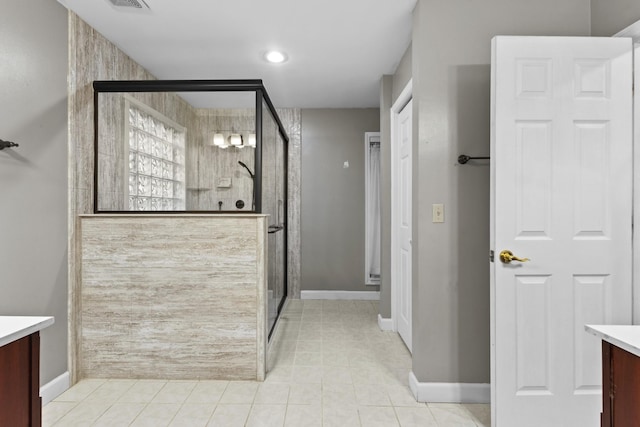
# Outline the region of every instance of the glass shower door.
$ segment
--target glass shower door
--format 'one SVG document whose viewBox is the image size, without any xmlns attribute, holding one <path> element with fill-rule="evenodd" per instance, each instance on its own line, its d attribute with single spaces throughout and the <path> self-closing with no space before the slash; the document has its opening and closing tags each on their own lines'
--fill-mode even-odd
<svg viewBox="0 0 640 427">
<path fill-rule="evenodd" d="M 262 212 L 269 215 L 268 222 L 268 324 L 270 334 L 274 326 L 278 315 L 287 295 L 287 268 L 286 250 L 287 228 L 286 220 L 287 212 L 286 205 L 287 201 L 286 192 L 286 142 L 280 133 L 278 125 L 267 105 L 263 101 L 262 118 Z"/>
</svg>

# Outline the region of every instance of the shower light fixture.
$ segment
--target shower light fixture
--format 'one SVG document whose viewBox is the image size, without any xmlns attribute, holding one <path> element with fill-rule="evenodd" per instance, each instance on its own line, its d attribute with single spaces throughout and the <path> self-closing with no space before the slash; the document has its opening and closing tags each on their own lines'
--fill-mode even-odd
<svg viewBox="0 0 640 427">
<path fill-rule="evenodd" d="M 266 53 L 264 57 L 268 62 L 276 64 L 282 63 L 287 61 L 288 57 L 287 56 L 284 52 L 277 51 L 273 50 L 275 51 L 270 51 Z"/>
<path fill-rule="evenodd" d="M 242 135 L 237 133 L 234 133 L 229 136 L 229 141 L 231 145 L 236 147 L 241 148 L 243 143 Z"/>
<path fill-rule="evenodd" d="M 249 133 L 248 135 L 248 139 L 246 145 L 250 147 L 255 148 L 256 146 L 256 134 L 254 133 Z"/>
<path fill-rule="evenodd" d="M 256 148 L 256 134 L 252 131 L 245 131 L 239 132 L 235 130 L 227 131 L 229 130 L 219 130 L 212 134 L 209 140 L 208 145 L 225 149 L 229 147 L 242 148 L 247 147 Z"/>
<path fill-rule="evenodd" d="M 224 135 L 220 133 L 215 133 L 213 136 L 213 141 L 212 141 L 214 146 L 218 146 L 221 147 L 226 146 Z"/>
</svg>

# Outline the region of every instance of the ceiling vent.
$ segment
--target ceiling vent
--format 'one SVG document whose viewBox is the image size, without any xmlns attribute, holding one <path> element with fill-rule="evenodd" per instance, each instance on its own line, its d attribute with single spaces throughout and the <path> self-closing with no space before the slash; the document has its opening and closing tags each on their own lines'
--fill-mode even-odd
<svg viewBox="0 0 640 427">
<path fill-rule="evenodd" d="M 151 10 L 147 3 L 143 0 L 107 0 L 116 10 L 136 12 L 147 12 Z"/>
</svg>

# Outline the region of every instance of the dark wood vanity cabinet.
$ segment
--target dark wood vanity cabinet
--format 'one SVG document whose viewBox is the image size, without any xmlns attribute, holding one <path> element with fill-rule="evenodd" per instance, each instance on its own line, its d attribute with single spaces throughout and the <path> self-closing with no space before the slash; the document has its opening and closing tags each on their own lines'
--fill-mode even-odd
<svg viewBox="0 0 640 427">
<path fill-rule="evenodd" d="M 40 339 L 39 332 L 36 332 L 0 347 L 0 427 L 37 427 L 41 426 L 41 399 L 39 395 L 39 357 Z"/>
<path fill-rule="evenodd" d="M 603 340 L 602 345 L 603 387 L 603 410 L 601 416 L 601 427 L 640 427 L 640 357 L 637 356 Z"/>
</svg>

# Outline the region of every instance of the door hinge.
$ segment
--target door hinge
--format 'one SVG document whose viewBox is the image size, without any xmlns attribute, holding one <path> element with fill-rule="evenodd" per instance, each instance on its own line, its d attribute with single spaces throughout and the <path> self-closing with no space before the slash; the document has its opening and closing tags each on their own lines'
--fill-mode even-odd
<svg viewBox="0 0 640 427">
<path fill-rule="evenodd" d="M 490 250 L 489 258 L 490 262 L 494 262 L 494 250 Z"/>
</svg>

